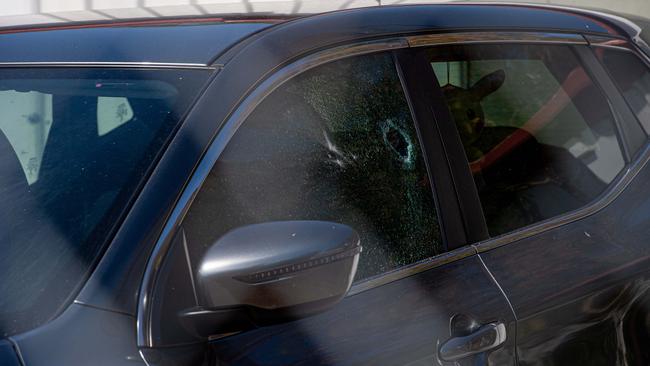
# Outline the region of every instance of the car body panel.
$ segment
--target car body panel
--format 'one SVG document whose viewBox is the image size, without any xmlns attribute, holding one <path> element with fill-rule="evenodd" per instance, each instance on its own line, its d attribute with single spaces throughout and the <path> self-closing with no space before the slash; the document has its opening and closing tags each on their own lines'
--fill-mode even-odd
<svg viewBox="0 0 650 366">
<path fill-rule="evenodd" d="M 647 352 L 648 329 L 643 325 L 648 313 L 650 266 L 650 251 L 647 238 L 650 233 L 647 224 L 648 208 L 647 181 L 650 177 L 650 170 L 646 165 L 626 190 L 610 205 L 601 211 L 571 224 L 570 230 L 564 226 L 480 254 L 510 299 L 519 319 L 519 333 L 518 353 L 521 364 L 646 364 L 650 361 Z"/>
<path fill-rule="evenodd" d="M 439 360 L 437 348 L 450 337 L 450 318 L 456 314 L 466 314 L 480 324 L 502 321 L 507 325 L 508 339 L 504 345 L 487 356 L 481 354 L 463 361 L 471 363 L 501 365 L 514 364 L 515 359 L 513 346 L 514 318 L 501 292 L 485 270 L 478 257 L 474 255 L 380 287 L 349 296 L 331 310 L 322 314 L 289 323 L 254 330 L 211 342 L 211 348 L 218 365 L 284 365 L 291 364 L 320 365 L 326 364 L 347 365 L 408 365 L 453 364 Z"/>
<path fill-rule="evenodd" d="M 21 363 L 18 357 L 18 355 L 15 351 L 14 345 L 8 341 L 4 340 L 0 340 L 0 361 L 3 365 L 12 366 L 21 366 Z"/>
<path fill-rule="evenodd" d="M 15 63 L 99 63 L 114 62 L 126 67 L 142 63 L 209 65 L 214 70 L 212 78 L 150 176 L 99 265 L 74 302 L 57 319 L 37 329 L 14 337 L 27 365 L 50 364 L 131 364 L 140 362 L 135 335 L 138 297 L 147 262 L 152 261 L 151 253 L 184 190 L 189 195 L 201 185 L 185 188 L 214 140 L 228 141 L 219 131 L 241 102 L 272 75 L 292 61 L 326 48 L 386 38 L 453 31 L 502 30 L 580 33 L 638 39 L 639 29 L 621 19 L 586 12 L 530 6 L 480 5 L 418 5 L 345 11 L 298 19 L 271 27 L 264 22 L 251 25 L 217 24 L 158 27 L 115 27 L 26 31 L 13 30 L 0 35 L 0 41 L 14 44 L 0 62 Z M 646 259 L 644 218 L 648 210 L 643 187 L 650 174 L 645 168 L 627 189 L 605 209 L 568 226 L 562 226 L 507 245 L 480 249 L 480 257 L 472 255 L 377 287 L 356 291 L 330 312 L 296 322 L 260 329 L 211 342 L 221 361 L 254 364 L 269 360 L 282 365 L 288 356 L 293 361 L 359 363 L 365 358 L 387 363 L 435 361 L 440 334 L 449 335 L 449 317 L 459 313 L 471 313 L 481 322 L 502 320 L 509 326 L 506 346 L 493 353 L 489 361 L 495 364 L 514 360 L 515 321 L 507 300 L 512 300 L 523 334 L 518 350 L 521 363 L 542 359 L 558 361 L 573 360 L 567 356 L 555 357 L 554 350 L 580 345 L 586 335 L 601 337 L 603 329 L 620 329 L 621 322 L 612 322 L 611 314 L 620 314 L 621 298 L 639 299 L 647 284 Z M 151 40 L 168 34 L 172 42 L 163 48 Z M 618 345 L 646 341 L 642 339 L 616 339 Z M 68 350 L 69 345 L 85 341 L 89 346 Z M 607 343 L 605 349 L 620 353 L 623 348 Z M 595 302 L 608 311 L 592 311 Z M 634 309 L 648 309 L 643 300 Z M 217 30 L 234 27 L 220 36 Z M 156 361 L 155 352 L 143 349 L 148 354 Z M 107 43 L 113 47 L 109 55 L 105 50 Z M 306 345 L 304 335 L 314 335 Z M 581 322 L 572 326 L 575 315 Z M 3 342 L 0 351 L 11 347 Z M 134 31 L 141 35 L 130 40 Z M 498 282 L 492 281 L 490 270 Z"/>
<path fill-rule="evenodd" d="M 128 315 L 93 308 L 77 304 L 73 304 L 67 308 L 65 312 L 56 319 L 44 326 L 11 338 L 20 350 L 24 365 L 144 365 L 135 342 L 134 325 L 134 318 Z"/>
<path fill-rule="evenodd" d="M 273 23 L 256 22 L 227 24 L 221 21 L 204 22 L 197 24 L 191 22 L 171 24 L 147 24 L 119 23 L 112 26 L 91 27 L 53 27 L 49 30 L 17 31 L 8 32 L 0 30 L 0 41 L 3 45 L 3 51 L 0 55 L 0 63 L 18 63 L 22 64 L 37 63 L 144 63 L 192 64 L 204 65 L 226 49 L 252 33 L 268 27 Z"/>
</svg>

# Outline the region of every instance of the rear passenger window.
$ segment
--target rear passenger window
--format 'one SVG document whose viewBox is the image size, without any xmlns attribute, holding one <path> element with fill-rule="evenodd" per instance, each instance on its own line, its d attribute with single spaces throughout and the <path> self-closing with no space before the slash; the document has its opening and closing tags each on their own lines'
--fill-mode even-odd
<svg viewBox="0 0 650 366">
<path fill-rule="evenodd" d="M 414 124 L 392 58 L 387 53 L 346 59 L 312 69 L 285 83 L 262 102 L 237 131 L 216 163 L 183 223 L 192 262 L 196 265 L 208 247 L 229 230 L 249 224 L 285 220 L 324 220 L 349 225 L 359 233 L 362 247 L 356 280 L 371 276 L 436 255 L 442 251 L 441 236 L 433 196 Z"/>
<path fill-rule="evenodd" d="M 428 51 L 429 59 L 440 84 L 462 141 L 479 194 L 490 234 L 499 235 L 576 209 L 588 203 L 605 190 L 625 165 L 617 135 L 614 121 L 607 102 L 600 90 L 595 86 L 569 46 L 555 45 L 465 45 L 433 48 Z"/>
<path fill-rule="evenodd" d="M 650 134 L 650 71 L 645 63 L 633 53 L 626 51 L 603 48 L 596 48 L 595 52 L 621 91 L 626 101 L 633 111 L 646 132 Z"/>
</svg>

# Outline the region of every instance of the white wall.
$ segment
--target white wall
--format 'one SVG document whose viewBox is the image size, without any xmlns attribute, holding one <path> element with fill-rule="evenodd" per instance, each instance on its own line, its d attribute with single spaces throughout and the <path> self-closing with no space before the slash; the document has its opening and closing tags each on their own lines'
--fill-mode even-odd
<svg viewBox="0 0 650 366">
<path fill-rule="evenodd" d="M 448 2 L 445 0 L 250 0 L 0 0 L 0 26 L 75 21 L 104 20 L 115 18 L 125 19 L 132 18 L 229 13 L 310 13 L 357 7 L 395 4 Z M 581 6 L 609 9 L 625 13 L 650 16 L 650 0 L 531 0 L 534 2 Z M 516 0 L 510 2 L 525 2 Z"/>
<path fill-rule="evenodd" d="M 2 113 L 0 120 L 0 129 L 12 146 L 22 166 L 27 182 L 32 185 L 37 179 L 42 156 L 52 120 L 52 100 L 51 95 L 34 92 L 18 92 L 10 90 L 8 91 L 0 91 L 0 109 Z"/>
</svg>

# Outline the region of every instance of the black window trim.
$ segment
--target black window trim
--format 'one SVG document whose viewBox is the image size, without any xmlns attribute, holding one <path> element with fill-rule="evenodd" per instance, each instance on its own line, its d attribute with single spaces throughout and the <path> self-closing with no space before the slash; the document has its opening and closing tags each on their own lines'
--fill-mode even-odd
<svg viewBox="0 0 650 366">
<path fill-rule="evenodd" d="M 456 185 L 450 170 L 452 166 L 446 158 L 448 154 L 442 136 L 446 135 L 441 130 L 433 110 L 441 106 L 444 100 L 434 97 L 432 88 L 422 73 L 427 73 L 431 68 L 421 63 L 416 51 L 409 49 L 393 51 L 394 60 L 402 86 L 406 96 L 418 136 L 425 158 L 425 162 L 437 210 L 443 243 L 445 251 L 463 246 L 467 243 L 466 226 L 463 221 L 464 217 L 460 208 Z"/>
<path fill-rule="evenodd" d="M 423 55 L 424 48 L 414 48 L 405 50 L 396 51 L 399 66 L 403 69 L 405 88 L 414 107 L 416 123 L 428 139 L 422 139 L 429 161 L 435 174 L 431 179 L 434 191 L 439 199 L 444 219 L 442 223 L 447 225 L 445 232 L 447 240 L 447 249 L 451 250 L 488 238 L 487 228 L 480 204 L 478 193 L 469 171 L 464 167 L 468 164 L 456 126 L 448 109 L 440 86 L 431 67 Z"/>
<path fill-rule="evenodd" d="M 256 86 L 243 98 L 237 107 L 220 127 L 179 198 L 165 224 L 148 260 L 138 297 L 137 322 L 137 342 L 139 347 L 156 347 L 149 323 L 153 322 L 150 301 L 160 268 L 184 217 L 210 171 L 236 130 L 263 99 L 285 82 L 296 75 L 319 65 L 348 57 L 380 52 L 407 49 L 415 50 L 419 47 L 443 44 L 509 43 L 546 44 L 589 44 L 582 35 L 571 33 L 559 33 L 515 31 L 506 32 L 485 30 L 478 32 L 465 32 L 460 30 L 456 32 L 410 36 L 388 35 L 384 38 L 369 40 L 357 40 L 305 55 L 293 62 L 280 68 Z M 444 265 L 539 232 L 565 223 L 573 217 L 581 213 L 585 216 L 589 208 L 604 207 L 614 199 L 631 180 L 645 163 L 650 159 L 650 148 L 643 155 L 643 163 L 635 165 L 636 169 L 624 169 L 616 183 L 605 193 L 609 196 L 596 200 L 589 206 L 557 218 L 552 223 L 542 222 L 508 234 L 503 237 L 492 238 L 475 243 L 454 248 L 450 245 L 449 251 L 381 274 L 359 282 L 353 285 L 347 296 L 351 296 L 430 269 Z M 455 189 L 464 184 L 455 181 Z M 464 213 L 476 215 L 475 209 Z M 473 220 L 465 217 L 465 223 Z M 440 117 L 435 118 L 440 123 Z"/>
</svg>

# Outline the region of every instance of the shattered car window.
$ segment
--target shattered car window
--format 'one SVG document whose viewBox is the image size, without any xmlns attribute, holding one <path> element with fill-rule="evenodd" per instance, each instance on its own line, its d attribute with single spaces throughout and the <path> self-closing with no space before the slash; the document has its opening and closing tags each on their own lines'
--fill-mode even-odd
<svg viewBox="0 0 650 366">
<path fill-rule="evenodd" d="M 439 225 L 432 192 L 417 134 L 395 67 L 389 54 L 378 54 L 347 59 L 312 69 L 286 83 L 266 98 L 236 133 L 214 167 L 183 224 L 194 263 L 198 263 L 205 249 L 229 230 L 249 224 L 283 220 L 324 220 L 349 225 L 360 233 L 362 249 L 356 280 L 363 279 L 440 253 L 442 249 Z"/>
</svg>

